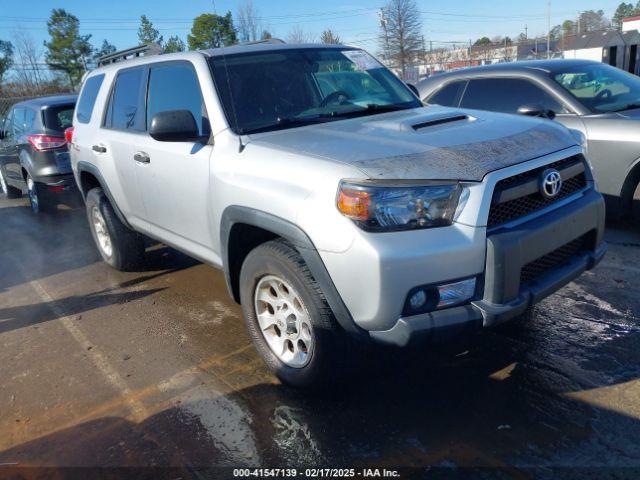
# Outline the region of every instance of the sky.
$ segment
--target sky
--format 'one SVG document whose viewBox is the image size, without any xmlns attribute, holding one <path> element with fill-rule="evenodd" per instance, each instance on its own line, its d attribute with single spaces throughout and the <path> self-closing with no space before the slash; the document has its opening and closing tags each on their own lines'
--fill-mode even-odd
<svg viewBox="0 0 640 480">
<path fill-rule="evenodd" d="M 186 42 L 193 18 L 202 13 L 212 12 L 222 14 L 229 10 L 235 15 L 239 0 L 62 0 L 52 1 L 30 0 L 0 0 L 0 39 L 10 40 L 16 30 L 26 31 L 40 47 L 47 38 L 46 20 L 53 8 L 63 8 L 80 18 L 81 33 L 92 35 L 92 43 L 98 47 L 106 38 L 120 50 L 137 45 L 137 33 L 140 15 L 146 14 L 165 37 L 177 34 Z M 514 38 L 527 27 L 529 37 L 545 33 L 547 29 L 547 2 L 543 0 L 416 0 L 423 22 L 423 32 L 427 46 L 440 47 L 449 42 L 467 42 L 481 37 L 508 36 Z M 287 33 L 296 26 L 317 37 L 326 28 L 331 28 L 346 43 L 362 47 L 375 53 L 377 49 L 377 10 L 387 1 L 341 0 L 253 0 L 254 7 L 260 15 L 264 26 L 276 37 L 286 39 Z M 580 11 L 602 9 L 608 17 L 612 16 L 620 0 L 551 0 L 551 24 L 556 25 L 568 18 L 575 19 Z"/>
</svg>

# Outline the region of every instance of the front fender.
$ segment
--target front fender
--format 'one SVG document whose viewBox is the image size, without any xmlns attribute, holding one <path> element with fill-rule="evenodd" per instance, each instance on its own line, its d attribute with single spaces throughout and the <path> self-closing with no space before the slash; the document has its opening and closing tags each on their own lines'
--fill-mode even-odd
<svg viewBox="0 0 640 480">
<path fill-rule="evenodd" d="M 334 284 L 317 250 L 307 234 L 300 228 L 291 222 L 263 211 L 241 206 L 228 206 L 222 214 L 220 231 L 221 239 L 221 256 L 226 280 L 231 296 L 235 299 L 239 298 L 237 282 L 232 278 L 230 265 L 229 250 L 229 240 L 232 227 L 237 224 L 243 224 L 259 228 L 285 239 L 293 245 L 303 258 L 314 278 L 321 288 L 339 324 L 348 332 L 356 336 L 368 337 L 363 329 L 356 325 Z"/>
</svg>

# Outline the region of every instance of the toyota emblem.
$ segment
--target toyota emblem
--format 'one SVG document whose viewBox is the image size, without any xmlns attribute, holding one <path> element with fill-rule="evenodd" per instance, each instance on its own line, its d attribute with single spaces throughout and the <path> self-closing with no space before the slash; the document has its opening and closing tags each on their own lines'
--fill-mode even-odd
<svg viewBox="0 0 640 480">
<path fill-rule="evenodd" d="M 560 191 L 562 187 L 562 178 L 560 174 L 557 170 L 553 169 L 548 169 L 543 172 L 541 176 L 540 187 L 540 191 L 543 196 L 548 199 L 551 199 L 557 196 Z"/>
</svg>

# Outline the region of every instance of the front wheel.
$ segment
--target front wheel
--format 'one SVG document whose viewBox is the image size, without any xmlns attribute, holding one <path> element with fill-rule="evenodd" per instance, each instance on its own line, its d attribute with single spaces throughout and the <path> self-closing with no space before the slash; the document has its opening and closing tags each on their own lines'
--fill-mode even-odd
<svg viewBox="0 0 640 480">
<path fill-rule="evenodd" d="M 257 350 L 269 368 L 285 383 L 296 387 L 313 388 L 325 386 L 341 380 L 348 366 L 348 339 L 345 333 L 339 326 L 320 288 L 299 253 L 285 241 L 275 240 L 258 246 L 248 255 L 243 264 L 240 277 L 240 293 L 245 322 Z"/>
<path fill-rule="evenodd" d="M 124 225 L 119 219 L 101 188 L 94 188 L 88 192 L 86 199 L 86 209 L 91 232 L 99 252 L 105 262 L 114 268 L 123 271 L 134 270 L 142 263 L 144 256 L 144 242 L 141 236 Z"/>
</svg>

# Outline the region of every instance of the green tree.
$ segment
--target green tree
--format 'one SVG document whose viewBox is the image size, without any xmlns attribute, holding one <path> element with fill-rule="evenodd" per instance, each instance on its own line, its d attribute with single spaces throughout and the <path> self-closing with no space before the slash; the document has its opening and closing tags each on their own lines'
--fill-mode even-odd
<svg viewBox="0 0 640 480">
<path fill-rule="evenodd" d="M 47 50 L 45 54 L 45 61 L 52 70 L 62 72 L 66 77 L 69 85 L 73 90 L 78 85 L 92 57 L 93 50 L 90 41 L 91 35 L 79 35 L 79 19 L 63 9 L 53 9 L 50 18 L 46 23 L 51 40 L 43 43 Z"/>
<path fill-rule="evenodd" d="M 577 23 L 571 20 L 565 20 L 562 24 L 562 28 L 563 34 L 565 37 L 577 34 Z"/>
<path fill-rule="evenodd" d="M 340 39 L 339 35 L 335 34 L 331 29 L 326 29 L 321 33 L 320 38 L 320 42 L 326 44 L 341 44 L 342 40 Z"/>
<path fill-rule="evenodd" d="M 622 21 L 623 19 L 634 15 L 636 11 L 632 3 L 625 3 L 620 3 L 615 12 L 612 19 L 613 25 L 616 29 L 621 30 L 622 26 Z"/>
<path fill-rule="evenodd" d="M 167 53 L 181 52 L 185 51 L 186 47 L 184 41 L 176 35 L 170 37 L 167 41 L 164 46 L 164 52 Z"/>
<path fill-rule="evenodd" d="M 13 63 L 13 55 L 14 53 L 13 48 L 13 44 L 9 41 L 0 40 L 0 85 L 6 73 L 11 67 Z"/>
<path fill-rule="evenodd" d="M 474 46 L 488 46 L 492 44 L 491 39 L 485 36 L 477 40 L 474 44 Z"/>
<path fill-rule="evenodd" d="M 236 29 L 235 31 L 231 12 L 227 12 L 227 14 L 223 16 L 215 14 L 202 14 L 194 19 L 191 31 L 187 38 L 188 45 L 190 50 L 206 49 L 232 45 L 237 42 Z"/>
<path fill-rule="evenodd" d="M 155 43 L 162 45 L 163 41 L 163 37 L 155 27 L 154 27 L 152 22 L 148 19 L 146 15 L 142 15 L 140 21 L 140 26 L 138 30 L 138 40 L 141 45 L 147 45 Z"/>
<path fill-rule="evenodd" d="M 549 31 L 551 40 L 558 40 L 562 37 L 563 33 L 563 30 L 562 25 L 556 25 Z"/>
<path fill-rule="evenodd" d="M 97 63 L 102 56 L 108 55 L 115 52 L 116 51 L 116 47 L 108 42 L 108 40 L 104 39 L 102 44 L 100 48 L 96 50 L 95 49 L 94 57 L 94 61 Z"/>
</svg>

